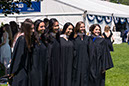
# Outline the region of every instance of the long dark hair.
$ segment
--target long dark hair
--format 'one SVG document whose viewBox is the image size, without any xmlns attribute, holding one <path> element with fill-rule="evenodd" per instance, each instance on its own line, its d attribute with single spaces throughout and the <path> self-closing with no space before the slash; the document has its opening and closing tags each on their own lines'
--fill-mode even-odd
<svg viewBox="0 0 129 86">
<path fill-rule="evenodd" d="M 49 27 L 49 19 L 48 18 L 44 18 L 44 20 L 43 20 L 47 29 L 48 25 Z"/>
<path fill-rule="evenodd" d="M 53 18 L 51 18 L 49 22 L 49 27 L 48 25 L 49 33 L 52 32 L 53 32 L 53 27 L 55 22 L 58 22 L 57 19 Z"/>
<path fill-rule="evenodd" d="M 84 22 L 81 21 L 77 22 L 77 23 L 74 29 L 74 34 L 75 32 L 74 38 L 78 37 L 77 36 L 77 32 L 78 34 L 80 32 L 80 28 L 81 24 L 84 24 L 85 26 Z M 86 30 L 84 30 L 85 35 L 86 34 Z"/>
<path fill-rule="evenodd" d="M 57 19 L 53 18 L 52 17 L 49 21 L 49 25 L 47 29 L 46 27 L 46 31 L 49 35 L 48 41 L 51 42 L 52 41 L 52 37 L 51 37 L 50 33 L 53 32 L 53 27 L 56 21 L 57 22 L 58 22 Z M 56 33 L 56 38 L 58 42 L 59 40 L 60 35 L 59 31 Z"/>
<path fill-rule="evenodd" d="M 40 23 L 43 22 L 45 22 L 39 19 L 35 21 L 34 24 L 34 28 L 36 32 L 39 32 L 38 29 Z"/>
<path fill-rule="evenodd" d="M 19 26 L 18 25 L 15 21 L 10 21 L 9 23 L 11 28 L 12 34 L 12 38 L 14 38 L 14 36 L 17 32 L 18 33 Z"/>
<path fill-rule="evenodd" d="M 91 34 L 94 35 L 93 30 L 94 32 L 94 30 L 97 25 L 100 29 L 100 37 L 102 35 L 101 32 L 101 28 L 99 24 L 94 24 L 90 26 L 89 31 L 91 31 Z"/>
<path fill-rule="evenodd" d="M 31 45 L 32 47 L 31 42 L 31 33 L 32 27 L 31 29 L 33 22 L 23 22 L 22 26 L 23 25 L 22 27 L 24 32 L 25 38 L 27 45 L 29 51 L 31 51 Z"/>
<path fill-rule="evenodd" d="M 2 42 L 1 38 L 3 35 L 4 31 L 3 30 L 3 26 L 1 26 L 0 29 L 0 44 Z"/>
<path fill-rule="evenodd" d="M 48 34 L 46 30 L 46 26 L 45 29 L 44 33 L 42 33 L 40 37 L 38 36 L 42 42 L 46 45 L 47 45 L 47 40 L 46 35 Z M 34 32 L 38 34 L 39 31 L 38 30 L 39 25 L 41 22 L 45 22 L 43 21 L 39 19 L 35 21 L 34 24 L 34 28 L 36 32 Z"/>
<path fill-rule="evenodd" d="M 7 32 L 9 35 L 9 40 L 12 40 L 12 33 L 11 28 L 9 24 L 5 24 L 4 27 Z"/>
<path fill-rule="evenodd" d="M 62 34 L 64 34 L 69 26 L 72 25 L 73 28 L 74 28 L 73 24 L 69 22 L 65 23 L 65 24 L 61 33 Z M 72 33 L 70 34 L 69 39 L 72 40 L 74 35 L 74 31 L 72 28 Z"/>
</svg>

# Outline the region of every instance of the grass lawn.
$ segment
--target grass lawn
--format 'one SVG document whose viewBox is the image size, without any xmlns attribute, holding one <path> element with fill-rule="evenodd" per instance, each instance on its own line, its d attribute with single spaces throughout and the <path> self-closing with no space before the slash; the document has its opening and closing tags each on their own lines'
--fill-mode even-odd
<svg viewBox="0 0 129 86">
<path fill-rule="evenodd" d="M 121 44 L 116 44 L 118 45 L 114 44 L 113 47 L 114 45 L 114 52 L 111 52 L 112 60 L 113 58 L 114 68 L 111 69 L 106 72 L 106 85 L 104 86 L 129 86 L 129 45 L 127 43 L 123 43 Z"/>
<path fill-rule="evenodd" d="M 113 47 L 114 45 L 114 52 L 111 52 L 112 60 L 113 58 L 114 68 L 111 69 L 106 72 L 106 85 L 104 86 L 129 86 L 129 45 L 127 43 L 123 43 L 121 44 L 116 44 L 118 45 L 114 44 Z M 1 86 L 8 86 L 6 85 L 0 85 Z"/>
<path fill-rule="evenodd" d="M 0 85 L 1 86 L 9 86 L 5 84 L 6 85 Z"/>
</svg>

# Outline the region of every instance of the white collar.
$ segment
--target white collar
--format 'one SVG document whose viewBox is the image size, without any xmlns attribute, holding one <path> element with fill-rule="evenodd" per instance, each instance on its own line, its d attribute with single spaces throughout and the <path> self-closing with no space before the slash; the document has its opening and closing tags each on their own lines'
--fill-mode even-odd
<svg viewBox="0 0 129 86">
<path fill-rule="evenodd" d="M 68 38 L 70 37 L 65 34 L 61 34 L 60 37 L 63 37 Z"/>
</svg>

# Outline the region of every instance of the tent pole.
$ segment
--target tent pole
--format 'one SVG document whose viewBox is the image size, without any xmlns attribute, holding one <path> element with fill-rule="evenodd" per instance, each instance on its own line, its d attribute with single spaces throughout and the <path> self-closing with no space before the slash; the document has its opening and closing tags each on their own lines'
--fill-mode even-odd
<svg viewBox="0 0 129 86">
<path fill-rule="evenodd" d="M 112 24 L 113 26 L 112 31 L 115 32 L 116 32 L 116 28 L 114 20 L 114 16 L 112 12 Z"/>
<path fill-rule="evenodd" d="M 16 18 L 16 22 L 18 22 L 17 16 L 15 16 Z"/>
<path fill-rule="evenodd" d="M 86 24 L 87 26 L 86 21 L 87 10 L 85 10 L 83 16 L 83 21 L 85 25 L 85 27 L 86 33 L 88 31 L 88 27 L 87 29 Z"/>
</svg>

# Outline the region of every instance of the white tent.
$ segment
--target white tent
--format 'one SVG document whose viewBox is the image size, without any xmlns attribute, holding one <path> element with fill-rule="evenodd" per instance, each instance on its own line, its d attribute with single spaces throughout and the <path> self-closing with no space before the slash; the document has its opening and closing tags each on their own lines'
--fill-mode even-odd
<svg viewBox="0 0 129 86">
<path fill-rule="evenodd" d="M 129 8 L 129 6 L 122 5 L 104 1 L 88 0 L 44 0 L 42 1 L 41 2 L 41 12 L 35 13 L 26 13 L 18 15 L 19 14 L 12 15 L 8 15 L 8 17 L 4 17 L 4 14 L 0 15 L 0 22 L 7 23 L 12 20 L 18 22 L 22 22 L 27 18 L 31 18 L 34 22 L 37 19 L 42 19 L 46 17 L 49 19 L 52 18 L 57 18 L 57 19 L 59 22 L 61 27 L 67 22 L 71 22 L 75 25 L 78 21 L 84 21 L 86 24 L 86 30 L 88 31 L 89 26 L 94 23 L 98 23 L 96 19 L 92 22 L 89 22 L 88 17 L 87 19 L 87 14 L 97 15 L 102 16 L 108 16 L 112 17 L 113 16 L 120 17 L 129 18 L 129 11 L 127 11 Z M 103 29 L 106 24 L 106 22 L 104 21 L 100 23 L 100 24 Z M 107 25 L 110 25 L 112 27 L 114 26 L 114 22 L 112 20 L 112 22 Z"/>
</svg>

